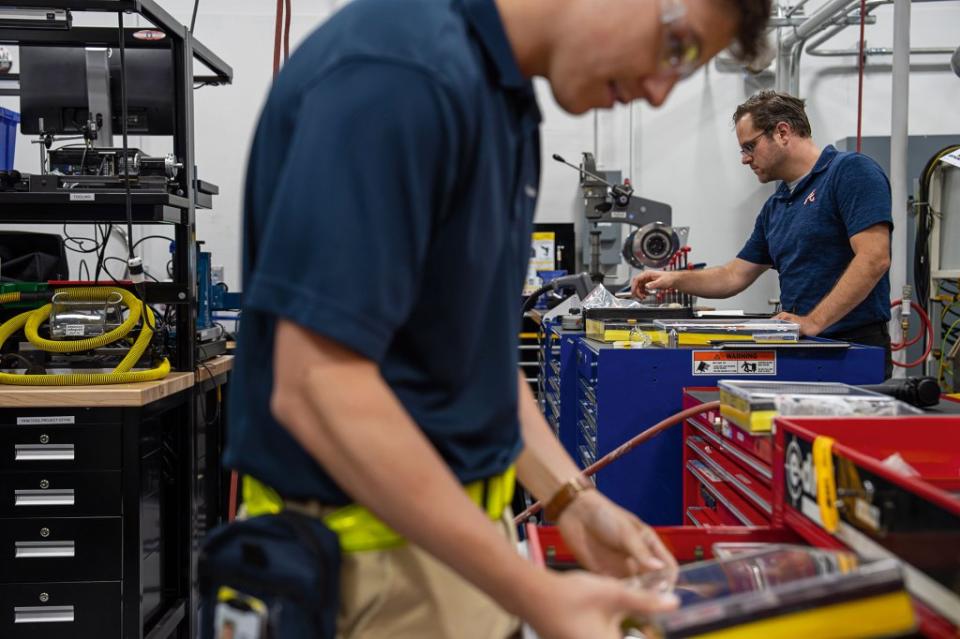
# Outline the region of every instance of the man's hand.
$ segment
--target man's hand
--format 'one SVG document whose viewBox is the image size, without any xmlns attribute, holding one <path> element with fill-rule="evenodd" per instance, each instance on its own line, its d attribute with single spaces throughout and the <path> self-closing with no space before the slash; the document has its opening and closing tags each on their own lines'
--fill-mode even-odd
<svg viewBox="0 0 960 639">
<path fill-rule="evenodd" d="M 660 569 L 672 583 L 677 569 L 676 561 L 653 530 L 634 515 L 614 504 L 598 491 L 590 490 L 581 493 L 562 513 L 557 523 L 563 538 L 582 566 L 591 571 L 612 576 L 623 577 Z"/>
<path fill-rule="evenodd" d="M 637 299 L 641 300 L 645 298 L 647 294 L 647 288 L 660 290 L 674 288 L 678 274 L 674 272 L 654 271 L 646 270 L 635 276 L 631 283 L 631 294 Z"/>
<path fill-rule="evenodd" d="M 668 611 L 677 608 L 678 602 L 676 595 L 633 588 L 619 580 L 578 571 L 563 573 L 545 573 L 545 591 L 527 594 L 530 611 L 523 616 L 533 628 L 541 639 L 621 639 L 624 634 L 622 625 L 625 620 L 640 622 L 646 619 L 653 613 Z"/>
<path fill-rule="evenodd" d="M 790 321 L 799 324 L 802 336 L 815 337 L 824 329 L 821 325 L 809 315 L 805 316 L 800 316 L 784 312 L 782 312 L 772 318 L 774 319 Z"/>
</svg>

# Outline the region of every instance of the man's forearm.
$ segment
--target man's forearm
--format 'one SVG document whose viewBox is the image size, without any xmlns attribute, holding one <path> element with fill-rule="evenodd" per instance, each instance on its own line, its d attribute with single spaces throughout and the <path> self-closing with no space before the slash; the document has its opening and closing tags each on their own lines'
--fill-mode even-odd
<svg viewBox="0 0 960 639">
<path fill-rule="evenodd" d="M 735 281 L 729 270 L 725 265 L 711 268 L 679 272 L 677 279 L 677 289 L 685 293 L 704 298 L 719 299 L 730 297 L 740 292 Z"/>
<path fill-rule="evenodd" d="M 517 461 L 518 477 L 525 488 L 541 501 L 549 500 L 562 485 L 578 473 L 579 469 L 564 449 L 540 412 L 532 393 L 523 376 L 519 374 L 519 415 L 524 446 L 523 451 Z"/>
<path fill-rule="evenodd" d="M 866 298 L 883 276 L 887 269 L 877 268 L 877 260 L 868 255 L 858 254 L 852 260 L 843 274 L 834 287 L 807 316 L 821 332 L 830 327 L 844 317 Z"/>
<path fill-rule="evenodd" d="M 415 424 L 370 362 L 307 370 L 299 389 L 274 396 L 275 412 L 297 440 L 354 500 L 366 506 L 396 531 L 443 561 L 515 614 L 522 614 L 525 603 L 518 596 L 518 583 L 537 584 L 536 571 L 520 559 L 482 511 L 472 503 L 431 444 Z"/>
</svg>

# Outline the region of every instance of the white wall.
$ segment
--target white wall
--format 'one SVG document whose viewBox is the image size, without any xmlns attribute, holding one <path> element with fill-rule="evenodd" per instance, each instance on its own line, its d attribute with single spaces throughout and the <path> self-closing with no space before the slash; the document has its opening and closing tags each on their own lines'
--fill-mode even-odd
<svg viewBox="0 0 960 639">
<path fill-rule="evenodd" d="M 733 257 L 749 235 L 757 212 L 776 185 L 759 185 L 750 171 L 740 166 L 731 117 L 737 105 L 761 86 L 737 74 L 720 73 L 712 64 L 678 86 L 663 107 L 654 109 L 645 104 L 635 106 L 633 131 L 629 131 L 626 107 L 601 115 L 598 154 L 600 168 L 621 169 L 628 175 L 630 134 L 633 138 L 633 179 L 638 195 L 669 203 L 673 206 L 674 224 L 691 226 L 691 260 L 716 265 Z M 555 152 L 576 163 L 580 151 L 593 150 L 593 117 L 571 118 L 557 109 L 544 85 L 540 87 L 544 114 L 544 169 L 538 222 L 571 222 L 579 212 L 576 201 L 577 173 L 548 159 Z M 856 57 L 818 58 L 804 54 L 801 64 L 801 97 L 805 97 L 815 139 L 822 145 L 856 134 L 857 86 Z M 910 134 L 960 134 L 960 79 L 943 66 L 948 56 L 914 56 L 910 80 Z M 912 45 L 934 48 L 960 45 L 960 2 L 920 2 L 912 4 Z M 890 57 L 869 57 L 864 87 L 863 135 L 889 135 L 891 103 Z M 778 295 L 776 275 L 768 272 L 759 282 L 736 298 L 716 302 L 717 307 L 767 311 L 767 299 Z M 892 46 L 893 6 L 877 9 L 878 24 L 865 27 L 868 47 Z M 831 48 L 850 48 L 857 41 L 858 29 L 851 26 L 827 45 Z M 808 4 L 808 13 L 823 3 L 814 0 Z"/>
<path fill-rule="evenodd" d="M 675 224 L 691 226 L 692 261 L 719 264 L 736 254 L 750 231 L 757 211 L 775 187 L 758 185 L 754 177 L 740 165 L 730 118 L 735 107 L 759 87 L 737 74 L 723 74 L 711 66 L 679 85 L 662 109 L 634 105 L 632 132 L 626 106 L 599 114 L 598 159 L 602 168 L 620 169 L 629 175 L 631 135 L 633 146 L 632 177 L 639 195 L 672 204 Z M 243 175 L 253 128 L 271 79 L 274 3 L 267 0 L 201 0 L 195 35 L 235 68 L 235 83 L 230 87 L 206 87 L 195 92 L 198 175 L 221 186 L 213 211 L 198 211 L 198 236 L 214 254 L 213 263 L 225 265 L 228 284 L 235 290 L 240 281 L 240 222 Z M 549 159 L 556 152 L 576 163 L 582 151 L 594 150 L 594 115 L 570 117 L 555 105 L 544 82 L 537 83 L 544 115 L 543 134 L 544 168 L 537 222 L 573 222 L 581 213 L 576 172 Z M 801 65 L 801 96 L 807 98 L 815 139 L 822 144 L 855 134 L 857 89 L 854 57 L 823 59 L 804 55 Z M 945 70 L 925 70 L 919 66 L 911 73 L 910 134 L 960 133 L 960 79 Z M 912 36 L 915 46 L 955 46 L 960 43 L 960 1 L 914 3 Z M 891 105 L 889 58 L 870 58 L 865 86 L 864 135 L 889 135 Z M 314 28 L 344 0 L 294 0 L 293 44 Z M 776 277 L 770 273 L 740 297 L 718 303 L 719 307 L 767 310 L 766 299 L 777 295 Z M 877 10 L 878 24 L 867 27 L 868 46 L 890 46 L 892 39 L 892 6 Z M 37 170 L 36 148 L 22 137 L 18 142 L 17 166 L 27 171 Z M 184 23 L 189 23 L 193 0 L 161 0 L 164 7 Z M 165 261 L 165 244 L 150 242 L 146 257 L 158 276 Z M 130 143 L 150 152 L 164 151 L 162 140 L 135 139 Z M 835 38 L 835 47 L 852 46 L 857 37 L 855 27 Z M 16 98 L 0 98 L 0 106 L 16 109 Z M 943 62 L 947 58 L 915 57 L 917 63 Z"/>
</svg>

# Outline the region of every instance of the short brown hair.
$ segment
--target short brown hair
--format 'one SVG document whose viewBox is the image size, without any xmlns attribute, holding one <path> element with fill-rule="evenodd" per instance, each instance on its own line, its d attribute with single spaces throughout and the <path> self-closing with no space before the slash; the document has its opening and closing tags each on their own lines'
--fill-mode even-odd
<svg viewBox="0 0 960 639">
<path fill-rule="evenodd" d="M 739 12 L 739 26 L 733 51 L 740 60 L 749 61 L 755 58 L 768 46 L 766 42 L 766 31 L 771 12 L 771 0 L 727 0 L 725 1 Z"/>
<path fill-rule="evenodd" d="M 751 115 L 754 127 L 766 133 L 772 132 L 781 121 L 790 125 L 794 133 L 801 137 L 811 137 L 812 130 L 804 108 L 805 101 L 790 95 L 770 90 L 764 90 L 750 97 L 742 104 L 738 106 L 733 116 L 734 126 L 747 114 Z"/>
</svg>

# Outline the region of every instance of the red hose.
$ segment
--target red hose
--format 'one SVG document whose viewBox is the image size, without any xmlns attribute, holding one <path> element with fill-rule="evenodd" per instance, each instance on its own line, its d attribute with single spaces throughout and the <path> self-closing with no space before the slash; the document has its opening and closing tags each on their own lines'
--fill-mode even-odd
<svg viewBox="0 0 960 639">
<path fill-rule="evenodd" d="M 909 346 L 918 342 L 925 332 L 927 336 L 927 346 L 922 356 L 913 362 L 907 363 L 901 363 L 894 360 L 893 365 L 904 368 L 912 368 L 923 364 L 932 351 L 933 341 L 933 331 L 931 322 L 923 307 L 915 302 L 911 301 L 910 304 L 912 309 L 916 311 L 920 317 L 922 326 L 920 333 L 913 339 L 908 341 L 904 335 L 904 342 L 891 344 L 891 351 L 897 351 L 902 350 Z M 895 308 L 901 306 L 903 299 L 891 302 L 891 308 Z"/>
<path fill-rule="evenodd" d="M 282 38 L 283 11 L 284 5 L 284 0 L 277 0 L 276 9 L 274 50 L 273 65 L 273 77 L 275 78 L 279 72 Z"/>
<path fill-rule="evenodd" d="M 590 477 L 614 461 L 622 457 L 639 445 L 654 437 L 664 430 L 682 422 L 692 416 L 719 409 L 720 401 L 714 401 L 686 409 L 663 420 L 638 434 L 585 469 L 582 474 L 585 477 Z M 522 523 L 529 517 L 538 513 L 542 508 L 541 502 L 539 500 L 514 518 L 515 525 Z"/>
<path fill-rule="evenodd" d="M 283 40 L 284 54 L 284 62 L 286 62 L 289 57 L 290 51 L 290 34 L 292 10 L 292 5 L 291 0 L 285 0 L 285 20 Z"/>
</svg>

